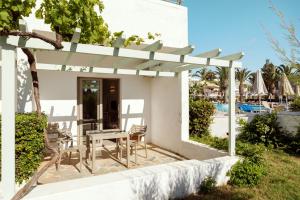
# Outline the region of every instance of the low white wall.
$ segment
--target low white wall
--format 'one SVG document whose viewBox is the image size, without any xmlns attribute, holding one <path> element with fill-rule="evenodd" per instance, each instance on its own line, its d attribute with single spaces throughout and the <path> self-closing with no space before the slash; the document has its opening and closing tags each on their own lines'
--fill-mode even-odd
<svg viewBox="0 0 300 200">
<path fill-rule="evenodd" d="M 280 125 L 283 129 L 284 130 L 295 134 L 296 132 L 297 134 L 298 129 L 300 126 L 300 112 L 283 112 L 278 114 L 278 120 L 280 124 Z"/>
<path fill-rule="evenodd" d="M 234 164 L 238 161 L 238 157 L 231 157 L 230 156 L 202 161 L 194 160 L 181 161 L 165 164 L 123 171 L 104 175 L 48 184 L 38 186 L 31 191 L 24 199 L 37 200 L 51 200 L 55 199 L 74 200 L 84 199 L 88 198 L 89 200 L 98 199 L 109 199 L 113 200 L 126 199 L 134 200 L 147 199 L 153 199 L 162 200 L 167 199 L 182 198 L 197 191 L 202 181 L 208 176 L 214 177 L 219 185 L 225 184 L 228 180 L 226 174 L 233 164 Z"/>
<path fill-rule="evenodd" d="M 289 132 L 295 134 L 297 133 L 297 130 L 300 125 L 300 113 L 298 112 L 280 112 L 282 113 L 278 113 L 278 120 L 279 124 L 282 128 L 284 131 Z M 227 137 L 228 129 L 228 116 L 226 115 L 217 115 L 213 117 L 213 121 L 210 127 L 210 132 L 212 136 L 223 138 Z M 239 134 L 239 128 L 238 121 L 239 119 L 243 119 L 249 122 L 252 120 L 255 115 L 256 114 L 250 113 L 249 114 L 245 114 L 237 115 L 237 119 L 236 130 L 237 134 Z"/>
</svg>

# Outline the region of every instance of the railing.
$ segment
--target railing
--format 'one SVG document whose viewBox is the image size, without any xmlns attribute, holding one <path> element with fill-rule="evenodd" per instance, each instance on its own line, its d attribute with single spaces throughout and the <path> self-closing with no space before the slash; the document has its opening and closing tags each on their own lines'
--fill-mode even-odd
<svg viewBox="0 0 300 200">
<path fill-rule="evenodd" d="M 162 0 L 164 1 L 176 4 L 181 5 L 183 5 L 183 0 Z"/>
</svg>

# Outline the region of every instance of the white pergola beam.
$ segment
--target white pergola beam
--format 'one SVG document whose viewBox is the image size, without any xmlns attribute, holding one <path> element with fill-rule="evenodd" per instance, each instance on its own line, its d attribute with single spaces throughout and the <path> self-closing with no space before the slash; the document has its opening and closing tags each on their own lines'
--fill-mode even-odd
<svg viewBox="0 0 300 200">
<path fill-rule="evenodd" d="M 244 56 L 245 55 L 244 52 L 240 52 L 238 53 L 237 53 L 221 57 L 216 58 L 222 60 L 234 61 L 242 59 Z"/>
<path fill-rule="evenodd" d="M 213 58 L 219 56 L 222 51 L 220 48 L 219 48 L 209 51 L 201 53 L 197 55 L 196 56 L 196 57 L 209 58 Z"/>
<path fill-rule="evenodd" d="M 154 52 L 160 50 L 162 48 L 163 44 L 161 41 L 162 40 L 159 40 L 155 42 L 151 44 L 150 44 L 141 50 L 143 51 L 147 51 Z M 118 68 L 119 67 L 123 67 L 121 66 L 127 65 L 134 62 L 134 59 L 122 59 L 113 64 L 114 67 Z M 145 63 L 149 62 L 147 61 L 149 60 L 145 61 Z"/>
<path fill-rule="evenodd" d="M 232 61 L 230 61 L 229 72 L 229 108 L 228 112 L 229 118 L 228 124 L 229 122 L 229 145 L 228 149 L 230 157 L 235 155 L 235 151 L 236 133 L 236 126 L 235 107 L 235 103 L 236 99 L 235 94 L 235 69 L 232 65 Z"/>
<path fill-rule="evenodd" d="M 125 41 L 125 37 L 124 39 L 121 35 L 121 37 L 118 37 L 112 44 L 112 46 L 116 48 L 120 48 L 123 47 Z"/>
<path fill-rule="evenodd" d="M 81 30 L 80 28 L 76 28 L 71 40 L 72 43 L 79 43 Z"/>
<path fill-rule="evenodd" d="M 149 68 L 154 66 L 159 65 L 160 61 L 150 60 L 148 61 L 136 66 L 136 69 L 141 70 Z"/>
<path fill-rule="evenodd" d="M 16 92 L 16 48 L 12 46 L 6 44 L 2 41 L 0 41 L 0 45 L 2 46 L 2 79 L 1 83 L 2 97 L 2 117 L 1 128 L 2 132 L 1 139 L 1 156 L 2 160 L 1 165 L 1 173 L 2 189 L 5 200 L 10 200 L 15 193 L 15 122 Z"/>
<path fill-rule="evenodd" d="M 207 58 L 203 58 L 190 56 L 186 55 L 182 60 L 182 55 L 178 55 L 156 52 L 154 54 L 148 51 L 134 50 L 132 49 L 120 48 L 116 52 L 114 47 L 110 47 L 98 46 L 94 45 L 82 44 L 76 44 L 76 47 L 72 46 L 72 43 L 68 42 L 64 42 L 61 44 L 65 47 L 57 51 L 52 45 L 38 39 L 32 38 L 28 40 L 24 40 L 23 38 L 16 36 L 9 36 L 6 40 L 8 44 L 18 47 L 25 48 L 34 49 L 55 51 L 60 52 L 69 52 L 85 54 L 104 56 L 116 56 L 122 58 L 129 58 L 154 61 L 157 62 L 164 62 L 177 63 L 198 65 L 203 66 L 207 66 Z M 211 58 L 209 63 L 213 66 L 229 67 L 229 61 L 227 60 L 215 59 Z M 233 61 L 232 64 L 233 67 L 242 67 L 241 63 L 237 61 Z M 51 59 L 49 59 L 49 64 L 51 64 Z M 20 43 L 19 40 L 23 40 Z M 91 63 L 86 63 L 87 65 Z"/>
<path fill-rule="evenodd" d="M 173 71 L 175 72 L 179 72 L 183 71 L 190 70 L 197 68 L 208 66 L 214 66 L 227 67 L 227 65 L 225 66 L 223 65 L 223 61 L 218 59 L 208 58 L 207 59 L 207 63 L 205 65 L 193 64 L 187 64 L 183 66 L 176 67 Z M 237 61 L 233 61 L 232 63 L 232 67 L 238 68 L 242 67 L 242 63 Z M 230 64 L 230 61 L 229 62 Z"/>
<path fill-rule="evenodd" d="M 66 66 L 66 70 L 62 70 L 60 65 L 53 65 L 38 63 L 37 68 L 37 69 L 42 70 L 57 71 L 76 72 L 96 73 L 105 74 L 114 74 L 133 75 L 137 75 L 136 71 L 138 71 L 135 69 L 120 69 L 116 70 L 112 68 L 108 68 L 90 67 L 70 66 Z M 143 70 L 140 70 L 138 75 L 143 76 L 149 76 L 153 77 L 158 75 L 156 71 Z M 169 72 L 169 75 L 170 77 L 175 76 L 175 72 Z M 162 73 L 157 76 L 167 76 L 164 74 L 166 73 Z"/>
<path fill-rule="evenodd" d="M 181 55 L 187 55 L 193 52 L 195 48 L 193 45 L 189 45 L 183 48 L 178 49 L 172 52 L 172 54 Z"/>
<path fill-rule="evenodd" d="M 190 46 L 187 46 L 183 48 L 178 49 L 170 53 L 172 54 L 184 56 L 189 54 L 192 53 L 195 48 L 193 45 L 188 45 Z M 150 66 L 151 70 L 156 70 L 158 71 L 167 70 L 177 67 L 175 66 L 179 66 L 182 64 L 178 63 L 180 64 L 171 65 L 168 63 L 164 63 L 159 66 Z"/>
<path fill-rule="evenodd" d="M 149 51 L 154 52 L 160 50 L 163 46 L 163 44 L 161 40 L 159 40 L 149 45 L 142 49 L 144 51 Z"/>
</svg>

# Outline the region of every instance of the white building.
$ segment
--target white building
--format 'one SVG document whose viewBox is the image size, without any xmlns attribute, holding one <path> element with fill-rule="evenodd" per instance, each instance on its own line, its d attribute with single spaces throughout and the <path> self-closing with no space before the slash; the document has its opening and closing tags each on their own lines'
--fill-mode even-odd
<svg viewBox="0 0 300 200">
<path fill-rule="evenodd" d="M 146 141 L 157 145 L 182 155 L 188 158 L 201 160 L 224 156 L 224 154 L 208 147 L 189 141 L 188 69 L 209 65 L 226 67 L 230 67 L 231 79 L 231 103 L 229 128 L 231 132 L 230 137 L 230 155 L 234 155 L 234 112 L 234 68 L 242 65 L 237 60 L 241 58 L 241 54 L 236 54 L 219 58 L 213 58 L 219 55 L 215 50 L 206 52 L 195 57 L 187 56 L 194 48 L 188 44 L 188 12 L 187 7 L 159 0 L 129 0 L 125 1 L 111 0 L 103 0 L 105 7 L 103 16 L 112 32 L 119 31 L 124 31 L 127 36 L 135 34 L 145 38 L 148 32 L 161 34 L 160 40 L 148 45 L 144 44 L 138 47 L 131 47 L 127 49 L 115 47 L 104 47 L 65 42 L 63 51 L 57 51 L 49 45 L 36 39 L 31 39 L 23 44 L 20 37 L 10 37 L 6 40 L 1 40 L 2 52 L 2 60 L 1 65 L 2 75 L 1 86 L 2 138 L 2 172 L 2 184 L 7 198 L 14 193 L 14 161 L 13 157 L 14 141 L 14 119 L 12 112 L 30 112 L 35 109 L 32 94 L 30 71 L 25 56 L 18 47 L 25 47 L 36 50 L 36 56 L 38 64 L 38 74 L 40 82 L 40 92 L 42 111 L 48 115 L 50 122 L 58 122 L 61 127 L 71 130 L 74 136 L 83 135 L 85 130 L 96 128 L 101 129 L 111 129 L 128 130 L 132 124 L 146 124 L 148 128 Z M 42 31 L 50 33 L 50 27 L 31 15 L 26 21 L 28 31 Z M 17 66 L 13 61 L 15 54 L 17 58 Z M 157 48 L 157 44 L 164 44 L 161 49 Z M 16 84 L 16 102 L 15 99 L 14 84 Z M 76 45 L 76 50 L 71 49 L 72 45 Z M 118 48 L 118 55 L 113 54 Z M 17 106 L 11 103 L 15 101 Z"/>
</svg>

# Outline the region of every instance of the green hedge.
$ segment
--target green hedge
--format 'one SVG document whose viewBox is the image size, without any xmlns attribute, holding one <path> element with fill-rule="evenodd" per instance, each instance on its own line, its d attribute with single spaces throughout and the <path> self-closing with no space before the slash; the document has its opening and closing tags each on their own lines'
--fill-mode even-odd
<svg viewBox="0 0 300 200">
<path fill-rule="evenodd" d="M 240 121 L 241 128 L 241 132 L 237 138 L 245 142 L 249 142 L 255 144 L 263 144 L 268 147 L 269 145 L 276 147 L 280 145 L 282 134 L 283 134 L 281 128 L 277 119 L 278 118 L 276 113 L 269 113 L 265 114 L 261 114 L 255 115 L 251 122 Z"/>
<path fill-rule="evenodd" d="M 44 114 L 42 117 L 38 118 L 36 113 L 28 113 L 24 114 L 16 114 L 16 132 L 15 139 L 16 147 L 15 145 L 16 163 L 16 182 L 21 183 L 25 180 L 29 179 L 37 169 L 41 162 L 43 157 L 44 143 L 44 130 L 47 125 L 47 118 Z M 1 144 L 1 130 L 0 132 L 0 146 Z M 0 150 L 0 162 L 1 160 L 1 148 Z"/>
<path fill-rule="evenodd" d="M 215 107 L 214 107 L 213 103 L 210 102 L 206 100 L 190 100 L 190 104 L 189 115 L 190 118 L 189 125 L 190 134 L 193 135 L 201 136 L 205 135 L 209 135 L 209 127 L 212 121 L 212 117 L 215 111 Z"/>
<path fill-rule="evenodd" d="M 300 110 L 300 97 L 296 97 L 292 102 L 290 106 L 290 110 L 292 111 L 299 112 Z"/>
<path fill-rule="evenodd" d="M 249 142 L 253 144 L 263 144 L 267 147 L 278 149 L 282 149 L 288 153 L 296 154 L 300 155 L 300 128 L 298 133 L 295 135 L 291 133 L 283 131 L 279 125 L 277 118 L 277 113 L 272 113 L 270 114 L 256 115 L 251 122 L 240 121 L 241 128 L 241 132 L 238 137 L 238 139 L 244 142 Z"/>
</svg>

